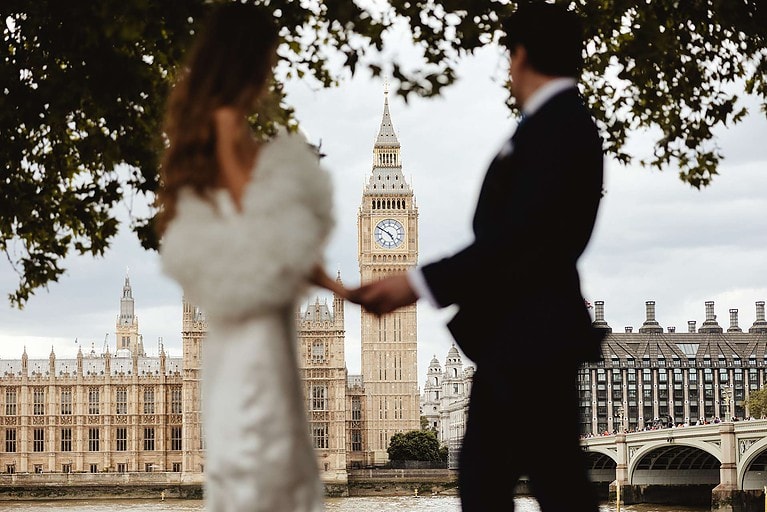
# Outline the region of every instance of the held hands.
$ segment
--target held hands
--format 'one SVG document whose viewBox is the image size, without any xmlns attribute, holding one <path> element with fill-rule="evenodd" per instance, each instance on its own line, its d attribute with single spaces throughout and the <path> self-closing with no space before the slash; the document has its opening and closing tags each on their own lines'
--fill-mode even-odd
<svg viewBox="0 0 767 512">
<path fill-rule="evenodd" d="M 401 307 L 415 303 L 418 297 L 408 281 L 406 274 L 399 274 L 365 284 L 356 289 L 347 290 L 348 294 L 347 299 L 362 306 L 369 311 L 379 316 L 393 311 Z"/>
<path fill-rule="evenodd" d="M 355 289 L 348 289 L 335 280 L 328 276 L 321 264 L 316 264 L 310 277 L 310 282 L 315 285 L 326 289 L 345 299 L 362 306 L 369 311 L 379 316 L 393 311 L 398 308 L 415 303 L 418 297 L 412 288 L 405 274 L 399 274 L 365 284 Z"/>
</svg>

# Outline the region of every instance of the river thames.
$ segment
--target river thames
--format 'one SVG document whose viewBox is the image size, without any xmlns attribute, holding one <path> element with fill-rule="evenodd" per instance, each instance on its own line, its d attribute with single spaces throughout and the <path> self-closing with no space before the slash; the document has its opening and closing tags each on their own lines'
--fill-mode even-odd
<svg viewBox="0 0 767 512">
<path fill-rule="evenodd" d="M 203 501 L 197 500 L 137 500 L 127 499 L 93 500 L 20 501 L 0 501 L 0 511 L 29 512 L 196 512 L 204 511 Z M 459 498 L 452 496 L 428 496 L 412 497 L 367 497 L 327 498 L 325 512 L 460 512 Z M 710 508 L 648 505 L 624 505 L 620 507 L 620 512 L 707 512 Z M 541 512 L 534 499 L 527 497 L 514 498 L 515 512 Z M 617 512 L 615 504 L 609 505 L 605 504 L 600 508 L 600 512 Z"/>
</svg>

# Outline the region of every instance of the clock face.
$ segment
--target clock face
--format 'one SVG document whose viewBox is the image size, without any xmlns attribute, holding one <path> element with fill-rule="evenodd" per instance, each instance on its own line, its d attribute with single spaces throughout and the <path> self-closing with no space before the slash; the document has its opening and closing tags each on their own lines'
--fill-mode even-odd
<svg viewBox="0 0 767 512">
<path fill-rule="evenodd" d="M 374 236 L 378 245 L 386 249 L 392 249 L 398 247 L 404 239 L 404 228 L 402 224 L 396 220 L 392 219 L 384 219 L 377 224 L 374 230 Z"/>
</svg>

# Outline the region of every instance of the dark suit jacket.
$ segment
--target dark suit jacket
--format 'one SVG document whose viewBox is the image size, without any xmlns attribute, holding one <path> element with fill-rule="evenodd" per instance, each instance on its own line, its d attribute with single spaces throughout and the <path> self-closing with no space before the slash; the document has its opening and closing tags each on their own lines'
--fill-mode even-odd
<svg viewBox="0 0 767 512">
<path fill-rule="evenodd" d="M 513 151 L 505 156 L 500 152 L 488 168 L 479 196 L 473 221 L 474 241 L 458 253 L 422 267 L 423 275 L 437 302 L 442 306 L 456 304 L 459 310 L 448 326 L 456 341 L 465 354 L 479 365 L 486 359 L 515 355 L 538 357 L 547 355 L 582 362 L 599 358 L 602 333 L 592 329 L 590 316 L 581 294 L 577 263 L 591 236 L 601 198 L 603 178 L 603 147 L 595 122 L 574 87 L 554 95 L 522 124 L 512 136 Z"/>
</svg>

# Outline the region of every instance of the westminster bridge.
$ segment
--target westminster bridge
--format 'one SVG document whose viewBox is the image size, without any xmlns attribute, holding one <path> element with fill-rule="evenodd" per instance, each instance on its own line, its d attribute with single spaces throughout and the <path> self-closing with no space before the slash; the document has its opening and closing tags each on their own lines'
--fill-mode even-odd
<svg viewBox="0 0 767 512">
<path fill-rule="evenodd" d="M 653 494 L 658 500 L 691 491 L 700 495 L 702 489 L 711 489 L 711 510 L 737 512 L 743 510 L 764 510 L 765 492 L 767 484 L 767 420 L 748 420 L 666 428 L 584 438 L 580 443 L 589 456 L 591 478 L 595 483 L 609 484 L 611 501 L 619 491 L 622 503 L 653 502 Z M 756 509 L 755 502 L 763 503 Z"/>
</svg>

